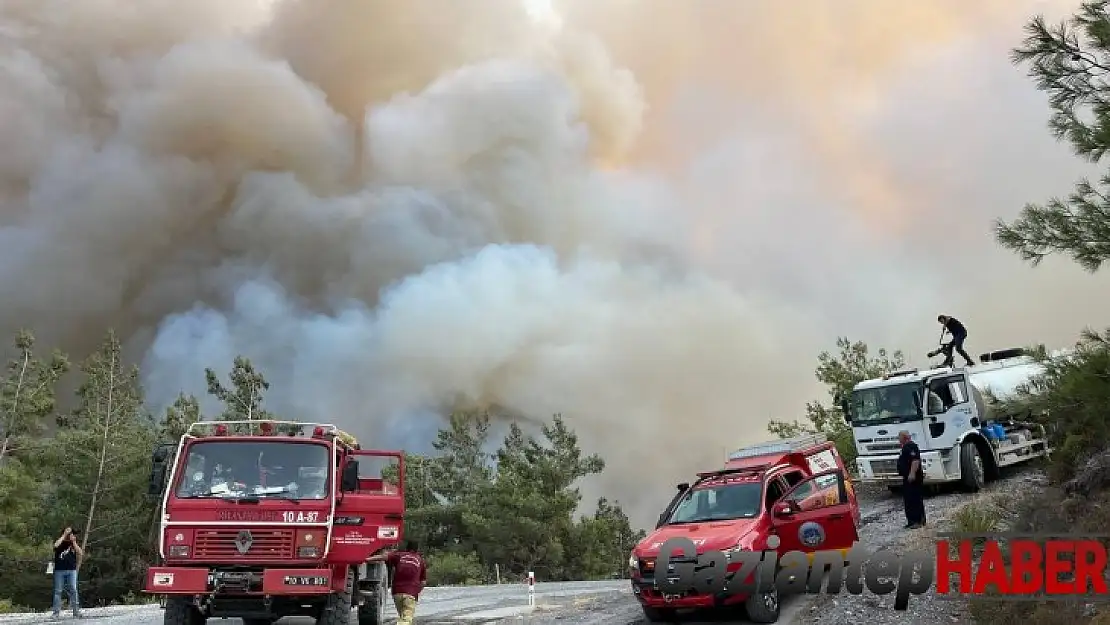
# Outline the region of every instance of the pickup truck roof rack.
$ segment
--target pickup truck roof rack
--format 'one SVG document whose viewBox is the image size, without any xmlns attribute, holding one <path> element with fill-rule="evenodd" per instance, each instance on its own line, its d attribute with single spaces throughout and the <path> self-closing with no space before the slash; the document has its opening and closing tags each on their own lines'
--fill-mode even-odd
<svg viewBox="0 0 1110 625">
<path fill-rule="evenodd" d="M 700 479 L 736 474 L 755 474 L 760 473 L 771 465 L 767 465 L 751 466 L 719 469 L 710 471 L 700 472 L 695 475 Z"/>
<path fill-rule="evenodd" d="M 738 449 L 729 455 L 728 460 L 731 461 L 771 454 L 782 454 L 799 452 L 828 442 L 828 435 L 817 433 L 804 435 L 782 440 L 754 445 Z M 749 470 L 753 467 L 744 470 Z"/>
</svg>

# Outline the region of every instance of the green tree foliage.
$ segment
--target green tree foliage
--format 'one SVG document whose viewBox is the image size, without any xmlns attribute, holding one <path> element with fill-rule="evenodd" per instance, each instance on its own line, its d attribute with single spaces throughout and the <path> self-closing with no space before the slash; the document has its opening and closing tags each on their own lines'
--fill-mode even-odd
<svg viewBox="0 0 1110 625">
<path fill-rule="evenodd" d="M 575 434 L 558 414 L 533 437 L 518 426 L 512 425 L 496 450 L 491 451 L 491 414 L 462 412 L 452 415 L 433 443 L 437 455 L 430 457 L 406 457 L 407 535 L 418 540 L 428 555 L 430 581 L 434 583 L 462 584 L 494 581 L 499 574 L 502 580 L 520 581 L 531 570 L 545 580 L 604 578 L 623 571 L 630 549 L 645 533 L 634 531 L 618 503 L 601 500 L 593 517 L 574 518 L 582 496 L 575 486 L 580 479 L 604 470 L 602 458 L 582 453 Z"/>
<path fill-rule="evenodd" d="M 772 420 L 768 427 L 770 432 L 784 439 L 807 433 L 823 433 L 836 443 L 837 449 L 850 469 L 855 467 L 856 450 L 851 428 L 845 420 L 839 404 L 839 398 L 848 398 L 853 387 L 860 382 L 880 377 L 884 374 L 905 367 L 905 361 L 901 350 L 890 353 L 880 347 L 873 357 L 864 342 L 853 342 L 844 336 L 837 340 L 838 355 L 823 351 L 818 357 L 818 365 L 815 372 L 817 380 L 828 386 L 831 405 L 827 406 L 818 401 L 807 402 L 805 422 L 794 420 L 790 422 Z"/>
<path fill-rule="evenodd" d="M 145 496 L 145 477 L 156 430 L 154 422 L 146 411 L 137 368 L 123 364 L 119 339 L 110 331 L 100 348 L 86 359 L 80 367 L 84 379 L 77 392 L 77 407 L 44 453 L 50 467 L 64 470 L 66 478 L 57 484 L 58 505 L 53 507 L 52 514 L 65 513 L 53 520 L 58 528 L 74 522 L 82 531 L 80 538 L 87 559 L 79 565 L 97 571 L 88 573 L 111 595 L 117 589 L 131 588 L 139 580 L 143 552 L 135 553 L 135 536 L 145 536 L 153 511 Z"/>
<path fill-rule="evenodd" d="M 17 354 L 8 364 L 5 377 L 0 382 L 0 463 L 17 448 L 19 439 L 41 434 L 47 417 L 53 413 L 55 402 L 55 386 L 60 377 L 68 370 L 69 364 L 64 355 L 55 352 L 49 360 L 44 361 L 37 358 L 34 353 L 34 336 L 26 331 L 21 331 L 16 336 L 14 346 Z"/>
<path fill-rule="evenodd" d="M 178 396 L 173 404 L 166 409 L 159 433 L 159 439 L 166 442 L 173 442 L 181 438 L 191 425 L 203 419 L 202 418 L 198 400 L 194 396 L 183 393 Z"/>
<path fill-rule="evenodd" d="M 255 370 L 250 360 L 243 356 L 237 356 L 234 361 L 232 369 L 229 375 L 230 387 L 224 385 L 213 369 L 205 369 L 208 393 L 225 403 L 225 409 L 217 418 L 224 421 L 273 419 L 273 415 L 263 409 L 264 394 L 270 386 L 262 373 Z"/>
<path fill-rule="evenodd" d="M 1050 24 L 1040 15 L 1026 25 L 1026 38 L 1021 46 L 1013 51 L 1012 58 L 1017 63 L 1026 65 L 1038 88 L 1047 94 L 1052 112 L 1048 125 L 1056 139 L 1070 143 L 1077 155 L 1093 163 L 1100 163 L 1110 147 L 1110 28 L 1107 0 L 1084 2 L 1078 12 L 1061 24 Z M 1043 204 L 1027 204 L 1014 222 L 1008 224 L 1000 220 L 995 225 L 996 237 L 1000 244 L 1035 265 L 1050 253 L 1066 254 L 1086 270 L 1095 272 L 1110 256 L 1110 176 L 1107 172 L 1095 184 L 1084 178 L 1078 182 L 1073 193 L 1065 198 L 1053 198 Z"/>
</svg>

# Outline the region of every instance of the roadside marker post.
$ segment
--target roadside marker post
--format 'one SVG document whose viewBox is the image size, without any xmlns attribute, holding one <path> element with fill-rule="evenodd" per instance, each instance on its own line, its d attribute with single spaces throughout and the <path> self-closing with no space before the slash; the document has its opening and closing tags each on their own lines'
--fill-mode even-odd
<svg viewBox="0 0 1110 625">
<path fill-rule="evenodd" d="M 535 607 L 535 576 L 534 572 L 530 571 L 528 573 L 528 603 L 529 607 Z"/>
</svg>

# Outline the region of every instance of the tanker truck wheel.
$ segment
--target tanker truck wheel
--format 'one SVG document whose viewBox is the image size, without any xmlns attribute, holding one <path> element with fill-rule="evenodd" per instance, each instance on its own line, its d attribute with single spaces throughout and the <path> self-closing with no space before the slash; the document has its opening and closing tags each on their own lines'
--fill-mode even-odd
<svg viewBox="0 0 1110 625">
<path fill-rule="evenodd" d="M 316 619 L 316 625 L 349 625 L 352 608 L 352 599 L 354 583 L 354 570 L 348 567 L 346 586 L 343 592 L 330 594 L 325 601 L 320 613 Z"/>
<path fill-rule="evenodd" d="M 189 597 L 172 596 L 167 598 L 164 613 L 164 625 L 203 625 L 208 620 L 195 606 Z"/>
<path fill-rule="evenodd" d="M 973 493 L 979 491 L 985 483 L 984 462 L 980 450 L 974 442 L 969 440 L 964 442 L 961 446 L 960 453 L 961 483 L 966 490 Z"/>
</svg>

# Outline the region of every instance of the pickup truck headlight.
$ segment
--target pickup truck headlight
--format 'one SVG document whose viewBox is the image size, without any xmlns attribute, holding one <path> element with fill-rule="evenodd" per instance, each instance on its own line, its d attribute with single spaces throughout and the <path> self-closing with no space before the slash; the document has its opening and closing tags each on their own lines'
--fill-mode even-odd
<svg viewBox="0 0 1110 625">
<path fill-rule="evenodd" d="M 175 558 L 187 558 L 190 554 L 190 546 L 186 545 L 171 545 L 168 550 L 168 557 Z"/>
<path fill-rule="evenodd" d="M 745 550 L 739 545 L 738 545 L 730 549 L 723 551 L 726 557 L 730 562 L 737 557 L 740 552 Z"/>
<path fill-rule="evenodd" d="M 298 548 L 298 558 L 315 558 L 319 556 L 319 549 L 314 546 L 303 546 Z"/>
</svg>

